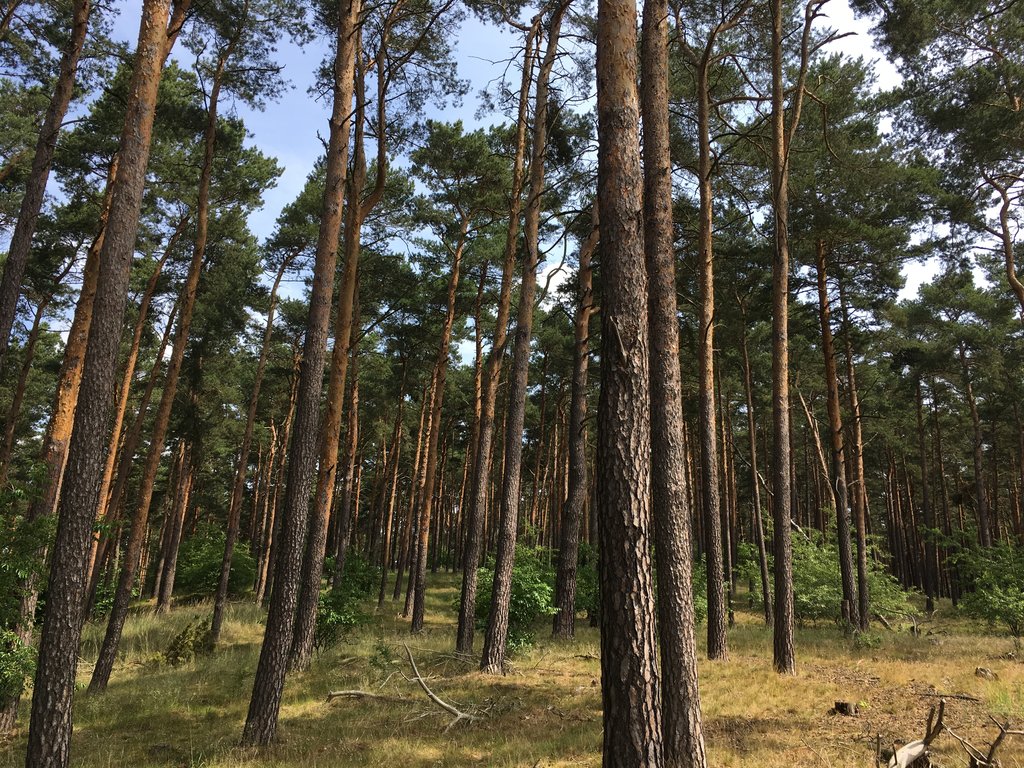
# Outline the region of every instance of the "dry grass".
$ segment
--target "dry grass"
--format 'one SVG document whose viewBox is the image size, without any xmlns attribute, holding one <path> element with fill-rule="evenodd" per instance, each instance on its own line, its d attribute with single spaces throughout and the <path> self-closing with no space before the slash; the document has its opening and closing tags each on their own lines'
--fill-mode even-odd
<svg viewBox="0 0 1024 768">
<path fill-rule="evenodd" d="M 221 651 L 176 669 L 159 663 L 158 654 L 190 619 L 209 613 L 209 606 L 183 607 L 162 618 L 141 611 L 126 624 L 123 656 L 106 694 L 88 697 L 83 693 L 103 628 L 96 624 L 87 628 L 79 679 L 83 691 L 76 703 L 73 761 L 76 766 L 206 766 L 213 768 L 240 766 L 599 766 L 601 723 L 597 633 L 582 623 L 576 642 L 565 644 L 542 639 L 531 653 L 514 659 L 510 673 L 501 679 L 479 675 L 474 661 L 452 655 L 454 630 L 451 606 L 458 585 L 454 577 L 438 575 L 429 591 L 427 632 L 410 638 L 405 623 L 388 610 L 344 643 L 318 657 L 310 671 L 290 678 L 281 715 L 278 745 L 261 752 L 238 748 L 262 632 L 262 615 L 253 605 L 235 604 L 229 614 Z M 986 743 L 995 731 L 988 716 L 1024 722 L 1024 664 L 1006 656 L 1012 645 L 950 615 L 941 615 L 920 637 L 878 630 L 879 646 L 858 648 L 834 627 L 805 627 L 798 631 L 798 676 L 780 678 L 770 668 L 771 636 L 754 614 L 740 611 L 730 634 L 730 660 L 699 665 L 710 763 L 715 766 L 871 766 L 877 733 L 886 745 L 919 737 L 935 692 L 975 696 L 982 701 L 950 700 L 946 722 L 975 743 Z M 401 644 L 408 641 L 433 690 L 464 710 L 482 713 L 482 721 L 443 732 L 450 717 L 429 703 L 410 679 Z M 409 701 L 324 700 L 329 689 L 374 690 Z M 0 767 L 22 765 L 25 733 L 0 748 Z M 941 737 L 939 765 L 965 765 L 954 741 Z M 1001 751 L 1004 767 L 1024 765 L 1024 738 Z M 846 718 L 828 714 L 834 700 L 859 702 L 860 717 Z M 978 665 L 995 671 L 997 681 L 974 676 Z"/>
</svg>

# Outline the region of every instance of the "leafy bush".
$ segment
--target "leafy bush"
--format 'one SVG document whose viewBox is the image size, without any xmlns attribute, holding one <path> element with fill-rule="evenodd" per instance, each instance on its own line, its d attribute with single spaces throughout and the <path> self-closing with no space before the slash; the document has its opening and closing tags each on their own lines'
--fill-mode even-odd
<svg viewBox="0 0 1024 768">
<path fill-rule="evenodd" d="M 27 681 L 34 674 L 35 664 L 35 649 L 24 644 L 16 633 L 5 629 L 0 629 L 0 702 L 6 702 L 20 695 Z"/>
<path fill-rule="evenodd" d="M 839 566 L 838 544 L 830 538 L 827 542 L 820 532 L 811 530 L 804 536 L 797 535 L 792 537 L 793 565 L 794 612 L 797 622 L 841 621 L 842 609 L 842 590 Z M 868 585 L 872 612 L 883 616 L 913 613 L 909 600 L 909 595 L 882 565 L 869 558 Z M 755 552 L 751 549 L 741 560 L 741 575 L 759 584 L 760 574 Z M 763 603 L 759 587 L 750 594 L 751 602 L 758 607 Z M 772 573 L 771 554 L 769 552 L 769 573 Z"/>
<path fill-rule="evenodd" d="M 694 619 L 696 624 L 700 624 L 706 621 L 708 613 L 707 592 L 707 572 L 704 562 L 700 560 L 695 560 L 693 564 L 692 577 L 691 581 L 692 585 L 694 612 Z"/>
<path fill-rule="evenodd" d="M 357 553 L 351 553 L 346 557 L 343 575 L 338 587 L 320 596 L 314 636 L 314 646 L 318 651 L 322 651 L 336 644 L 355 628 L 369 621 L 369 615 L 361 609 L 360 603 L 371 595 L 379 585 L 380 569 L 372 564 L 364 557 Z"/>
<path fill-rule="evenodd" d="M 210 652 L 213 648 L 209 624 L 200 618 L 196 618 L 188 623 L 179 634 L 174 637 L 163 655 L 164 660 L 168 663 L 175 666 L 193 661 L 196 657 Z"/>
<path fill-rule="evenodd" d="M 196 533 L 181 545 L 175 578 L 176 591 L 196 596 L 210 596 L 215 593 L 218 585 L 226 538 L 226 532 L 214 524 L 208 523 L 200 526 Z M 250 589 L 255 579 L 257 565 L 245 543 L 237 542 L 234 549 L 229 580 L 229 594 L 236 596 L 244 595 Z"/>
<path fill-rule="evenodd" d="M 1018 652 L 1024 635 L 1024 549 L 1000 541 L 993 547 L 984 549 L 973 548 L 962 551 L 956 557 L 956 562 L 971 591 L 964 596 L 961 602 L 962 609 L 969 615 L 985 620 L 991 624 L 1002 624 L 1007 628 Z"/>
<path fill-rule="evenodd" d="M 530 646 L 534 641 L 533 627 L 541 618 L 552 616 L 555 612 L 553 601 L 553 590 L 554 572 L 546 565 L 547 549 L 535 548 L 519 544 L 516 548 L 515 561 L 512 572 L 507 647 L 512 653 Z M 491 606 L 491 595 L 494 576 L 494 563 L 490 558 L 486 565 L 479 570 L 478 581 L 480 587 L 476 605 L 476 625 L 478 629 L 486 629 Z"/>
</svg>

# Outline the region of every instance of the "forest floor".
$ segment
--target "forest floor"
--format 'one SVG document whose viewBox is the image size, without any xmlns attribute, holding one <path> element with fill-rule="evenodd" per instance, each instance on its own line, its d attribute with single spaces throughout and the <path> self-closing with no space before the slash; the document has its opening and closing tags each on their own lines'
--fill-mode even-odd
<svg viewBox="0 0 1024 768">
<path fill-rule="evenodd" d="M 600 766 L 601 732 L 599 644 L 598 632 L 581 619 L 575 642 L 554 642 L 540 625 L 536 647 L 515 657 L 506 677 L 481 676 L 475 661 L 453 655 L 457 577 L 440 573 L 429 578 L 426 632 L 410 637 L 406 622 L 389 609 L 333 648 L 318 655 L 310 671 L 289 677 L 275 746 L 262 752 L 238 747 L 262 636 L 262 612 L 248 603 L 233 604 L 218 652 L 176 667 L 161 662 L 161 652 L 189 621 L 208 618 L 209 605 L 183 606 L 159 618 L 146 609 L 131 616 L 125 628 L 122 658 L 104 695 L 86 695 L 84 689 L 102 637 L 102 623 L 87 626 L 80 665 L 71 763 L 80 767 L 140 766 L 332 766 Z M 916 637 L 904 628 L 876 629 L 858 643 L 832 625 L 800 628 L 797 633 L 798 675 L 782 678 L 771 670 L 771 634 L 755 612 L 739 609 L 729 636 L 729 661 L 700 663 L 699 672 L 709 763 L 713 766 L 873 766 L 877 735 L 885 746 L 920 738 L 936 694 L 957 694 L 947 702 L 945 721 L 958 735 L 985 746 L 998 731 L 990 718 L 1024 724 L 1024 662 L 1013 657 L 1010 640 L 963 621 L 946 604 Z M 452 717 L 430 702 L 411 676 L 403 644 L 407 643 L 433 692 L 479 719 L 446 729 Z M 16 736 L 0 747 L 0 767 L 23 765 L 27 703 Z M 946 733 L 936 741 L 937 766 L 966 765 L 963 749 Z M 1003 767 L 1024 766 L 1024 737 L 1010 737 L 999 752 Z M 360 689 L 388 698 L 325 700 L 329 690 Z M 836 699 L 859 703 L 860 715 L 850 718 L 829 713 Z M 976 676 L 978 666 L 992 670 L 994 679 Z"/>
</svg>

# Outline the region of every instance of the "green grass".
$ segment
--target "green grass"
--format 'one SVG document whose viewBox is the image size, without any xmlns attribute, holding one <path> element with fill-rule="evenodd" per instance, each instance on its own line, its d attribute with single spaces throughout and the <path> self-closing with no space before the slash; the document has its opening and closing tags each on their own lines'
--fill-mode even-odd
<svg viewBox="0 0 1024 768">
<path fill-rule="evenodd" d="M 333 766 L 600 766 L 601 734 L 599 636 L 581 620 L 574 643 L 551 642 L 544 627 L 538 627 L 536 648 L 513 659 L 509 675 L 499 678 L 480 675 L 474 661 L 455 658 L 453 601 L 459 584 L 454 576 L 436 575 L 428 591 L 426 632 L 412 637 L 392 605 L 342 643 L 317 657 L 310 671 L 289 677 L 281 714 L 278 743 L 265 751 L 238 748 L 263 629 L 263 613 L 248 602 L 231 605 L 219 650 L 179 668 L 162 664 L 159 655 L 189 620 L 210 615 L 210 605 L 186 606 L 159 617 L 143 607 L 130 617 L 125 629 L 121 657 L 105 694 L 88 696 L 84 690 L 102 636 L 103 624 L 92 624 L 85 630 L 76 703 L 73 765 L 88 768 L 114 766 Z M 876 628 L 876 647 L 859 646 L 833 626 L 809 626 L 797 630 L 798 675 L 780 678 L 771 671 L 771 636 L 754 613 L 741 610 L 729 634 L 730 660 L 700 663 L 701 692 L 710 763 L 716 766 L 788 766 L 808 762 L 837 766 L 872 765 L 876 733 L 888 744 L 919 737 L 935 692 L 975 695 L 981 702 L 950 700 L 946 720 L 960 735 L 985 744 L 995 731 L 987 716 L 1024 722 L 1024 664 L 1007 657 L 1011 642 L 944 610 L 919 636 Z M 478 722 L 444 731 L 450 717 L 429 703 L 411 679 L 402 644 L 408 642 L 431 687 L 443 698 L 482 716 Z M 18 734 L 0 749 L 1 767 L 23 765 L 26 704 Z M 401 702 L 324 699 L 331 689 L 362 689 L 405 699 Z M 1024 738 L 1008 742 L 1001 754 L 1004 766 L 1024 766 Z M 862 703 L 858 718 L 836 717 L 827 712 L 838 698 Z M 958 747 L 947 736 L 939 740 L 942 764 L 955 765 Z M 997 672 L 997 681 L 974 676 L 977 665 Z"/>
</svg>

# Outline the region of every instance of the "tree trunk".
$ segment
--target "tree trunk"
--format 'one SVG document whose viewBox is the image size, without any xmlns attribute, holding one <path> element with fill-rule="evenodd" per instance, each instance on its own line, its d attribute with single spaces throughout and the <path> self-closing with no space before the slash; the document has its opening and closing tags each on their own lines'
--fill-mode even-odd
<svg viewBox="0 0 1024 768">
<path fill-rule="evenodd" d="M 850 628 L 859 628 L 861 624 L 857 594 L 854 582 L 854 571 L 850 532 L 850 509 L 846 476 L 846 464 L 842 417 L 840 407 L 839 384 L 831 324 L 831 316 L 826 273 L 826 247 L 824 241 L 818 240 L 816 244 L 816 263 L 819 315 L 824 363 L 832 465 L 832 493 L 836 516 L 840 573 L 842 589 L 842 619 Z"/>
<path fill-rule="evenodd" d="M 854 502 L 857 554 L 857 569 L 860 627 L 862 631 L 868 629 L 870 613 L 870 596 L 868 576 L 868 557 L 867 534 L 868 508 L 867 482 L 864 464 L 864 445 L 859 397 L 853 354 L 851 335 L 852 331 L 843 283 L 840 276 L 839 283 L 840 304 L 845 348 L 849 400 L 852 423 L 854 449 L 852 459 L 855 483 Z"/>
<path fill-rule="evenodd" d="M 918 377 L 915 385 L 916 416 L 919 458 L 921 476 L 922 494 L 921 498 L 925 529 L 923 533 L 925 540 L 925 555 L 923 573 L 924 589 L 926 597 L 926 611 L 931 612 L 935 610 L 935 599 L 938 595 L 938 557 L 936 548 L 934 511 L 932 506 L 928 460 L 927 455 L 927 442 L 924 424 L 924 411 L 922 387 L 920 377 Z"/>
<path fill-rule="evenodd" d="M 145 0 L 119 152 L 119 167 L 113 183 L 110 212 L 99 260 L 100 268 L 74 426 L 69 450 L 67 475 L 63 483 L 35 681 L 26 762 L 27 768 L 66 766 L 70 760 L 71 708 L 84 609 L 86 565 L 94 513 L 97 503 L 115 384 L 115 371 L 148 160 L 157 92 L 163 65 L 177 35 L 189 2 L 178 0 L 172 17 L 169 0 Z"/>
<path fill-rule="evenodd" d="M 346 177 L 357 40 L 356 28 L 362 0 L 340 0 L 333 87 L 334 94 L 326 168 L 326 180 L 316 252 L 310 307 L 304 346 L 284 503 L 280 548 L 275 565 L 275 585 L 242 741 L 244 746 L 268 746 L 274 738 L 293 637 L 309 511 L 309 499 L 316 459 L 324 362 Z"/>
<path fill-rule="evenodd" d="M 558 49 L 561 21 L 568 2 L 564 1 L 554 8 L 547 24 L 547 48 L 537 76 L 529 187 L 524 222 L 524 243 L 526 248 L 513 348 L 513 359 L 510 375 L 505 434 L 505 450 L 499 518 L 499 530 L 491 602 L 480 665 L 481 671 L 490 674 L 503 674 L 508 632 L 508 616 L 519 514 L 523 435 L 537 270 L 540 258 L 540 225 L 542 196 L 544 189 L 544 163 L 547 140 L 548 81 Z"/>
<path fill-rule="evenodd" d="M 194 477 L 194 467 L 192 466 L 191 451 L 183 445 L 180 463 L 179 486 L 174 491 L 176 496 L 169 527 L 165 559 L 161 570 L 160 585 L 157 596 L 156 613 L 167 613 L 171 605 L 179 550 L 185 519 L 189 504 Z M 144 575 L 146 569 L 140 569 Z"/>
<path fill-rule="evenodd" d="M 649 472 L 658 577 L 657 604 L 661 659 L 661 728 L 663 763 L 667 768 L 702 768 L 707 765 L 701 721 L 692 586 L 690 510 L 686 502 L 686 477 L 683 438 L 682 391 L 679 356 L 669 123 L 668 0 L 645 0 L 643 8 L 641 62 L 641 100 L 643 135 L 643 233 L 638 233 L 643 244 L 648 295 L 639 294 L 641 315 L 646 299 L 647 328 L 637 327 L 641 349 L 649 335 L 650 413 L 644 413 L 646 394 L 641 391 L 635 403 L 638 427 L 647 419 L 650 430 L 650 444 L 643 458 Z M 704 258 L 702 284 L 709 293 L 704 298 L 705 321 L 713 310 L 713 288 L 711 284 L 710 161 L 701 180 L 701 251 Z M 721 537 L 716 538 L 718 558 L 716 578 L 709 574 L 709 657 L 726 657 L 724 614 L 712 647 L 711 585 L 717 578 L 718 608 L 722 609 Z M 613 385 L 604 405 L 609 408 L 618 388 L 615 379 L 630 368 L 621 349 L 617 360 L 608 342 L 603 343 L 602 358 L 618 368 L 602 379 L 602 385 Z M 618 453 L 628 446 L 623 440 L 637 433 L 623 432 L 601 438 L 601 479 Z M 640 495 L 645 487 L 639 473 L 631 494 Z M 616 334 L 615 320 L 606 317 L 606 330 Z M 714 407 L 711 411 L 712 447 L 714 443 Z M 613 586 L 602 576 L 602 590 Z M 706 353 L 710 357 L 712 347 L 708 339 Z M 602 417 L 598 429 L 607 426 Z M 628 252 L 613 254 L 622 259 Z M 616 264 L 616 273 L 626 265 Z M 602 561 L 609 550 L 602 549 Z"/>
<path fill-rule="evenodd" d="M 752 373 L 747 342 L 746 315 L 744 304 L 737 298 L 742 313 L 741 329 L 741 343 L 744 371 L 744 385 L 747 408 L 747 419 L 752 509 L 752 523 L 754 530 L 755 541 L 758 551 L 758 557 L 765 625 L 773 626 L 773 604 L 769 594 L 771 585 L 769 579 L 766 546 L 762 516 L 757 448 L 755 410 L 754 406 Z"/>
<path fill-rule="evenodd" d="M 643 181 L 640 163 L 638 127 L 636 8 L 634 0 L 599 0 L 597 26 L 598 187 L 602 277 L 601 392 L 598 409 L 598 435 L 596 512 L 598 524 L 603 724 L 603 764 L 609 768 L 628 768 L 663 765 L 659 670 L 654 615 L 656 609 L 651 558 L 650 461 L 650 410 L 648 364 L 647 290 L 641 218 Z"/>
<path fill-rule="evenodd" d="M 27 183 L 0 280 L 0 371 L 5 361 L 25 269 L 29 261 L 33 236 L 43 203 L 50 170 L 62 124 L 73 95 L 79 59 L 85 43 L 92 5 L 91 0 L 76 0 L 72 3 L 70 37 L 62 54 L 53 93 L 40 130 Z"/>
<path fill-rule="evenodd" d="M 434 501 L 441 420 L 449 357 L 449 350 L 456 309 L 456 297 L 460 274 L 461 262 L 469 230 L 470 218 L 466 215 L 461 222 L 458 242 L 453 250 L 453 260 L 447 288 L 446 310 L 432 376 L 432 391 L 430 415 L 423 459 L 423 481 L 420 492 L 419 527 L 415 571 L 410 568 L 410 577 L 413 596 L 411 630 L 415 634 L 423 629 L 425 602 L 426 574 L 431 517 Z"/>
<path fill-rule="evenodd" d="M 554 603 L 557 610 L 553 620 L 553 636 L 568 639 L 574 638 L 575 626 L 577 576 L 581 519 L 588 487 L 586 446 L 587 388 L 589 353 L 590 318 L 594 310 L 591 260 L 598 243 L 599 210 L 595 200 L 592 212 L 592 231 L 580 247 L 577 294 L 578 300 L 574 328 L 574 361 L 567 443 L 569 455 L 568 476 L 568 488 L 563 507 Z"/>
<path fill-rule="evenodd" d="M 92 692 L 104 690 L 109 680 L 131 600 L 139 560 L 143 549 L 156 477 L 162 458 L 179 376 L 189 338 L 189 332 L 207 245 L 209 216 L 209 198 L 216 144 L 218 101 L 226 64 L 233 44 L 220 53 L 211 88 L 204 138 L 204 155 L 198 190 L 196 238 L 187 276 L 179 300 L 179 317 L 170 359 L 167 366 L 160 402 L 156 414 L 140 485 L 138 506 L 132 520 L 124 560 L 105 635 L 89 687 Z"/>
<path fill-rule="evenodd" d="M 526 35 L 522 78 L 519 96 L 515 155 L 513 163 L 509 213 L 494 336 L 483 379 L 477 447 L 474 455 L 467 536 L 463 558 L 463 573 L 456 643 L 456 652 L 471 653 L 473 648 L 478 569 L 484 545 L 484 521 L 490 483 L 497 391 L 504 358 L 511 304 L 511 291 L 516 257 L 522 195 L 529 95 L 535 51 L 535 41 L 539 31 L 541 18 L 538 14 Z"/>
<path fill-rule="evenodd" d="M 964 346 L 961 342 L 958 348 L 958 354 L 961 363 L 965 394 L 972 422 L 973 433 L 972 450 L 972 455 L 974 474 L 974 482 L 975 504 L 978 518 L 979 538 L 981 546 L 988 547 L 992 546 L 992 529 L 989 519 L 988 507 L 984 484 L 983 449 L 983 438 L 977 404 L 974 394 L 969 364 Z"/>
<path fill-rule="evenodd" d="M 293 252 L 284 258 L 276 274 L 270 295 L 267 316 L 262 343 L 249 402 L 245 429 L 240 450 L 239 464 L 234 479 L 229 505 L 225 546 L 214 604 L 209 643 L 216 646 L 222 628 L 227 601 L 231 566 L 235 544 L 238 537 L 241 508 L 261 386 L 265 372 L 273 330 L 273 325 L 279 287 L 287 269 L 298 253 Z"/>
</svg>

